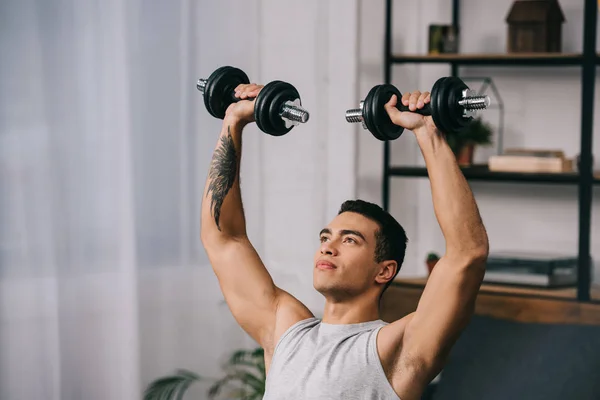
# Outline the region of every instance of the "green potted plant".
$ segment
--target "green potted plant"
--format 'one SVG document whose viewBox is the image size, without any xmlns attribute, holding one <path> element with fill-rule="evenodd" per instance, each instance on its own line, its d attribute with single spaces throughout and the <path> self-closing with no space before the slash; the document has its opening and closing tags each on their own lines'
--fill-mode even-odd
<svg viewBox="0 0 600 400">
<path fill-rule="evenodd" d="M 473 119 L 465 129 L 461 132 L 448 135 L 447 140 L 450 146 L 457 158 L 458 164 L 462 166 L 468 166 L 472 164 L 475 147 L 477 145 L 485 146 L 491 144 L 493 131 L 490 124 L 486 123 L 479 117 Z"/>
<path fill-rule="evenodd" d="M 264 359 L 264 352 L 262 348 L 246 350 L 244 349 L 235 351 L 229 358 L 223 366 L 226 373 L 221 379 L 208 379 L 186 370 L 179 370 L 175 374 L 159 378 L 150 383 L 144 393 L 143 400 L 182 400 L 188 388 L 195 382 L 203 380 L 209 380 L 213 382 L 208 391 L 208 399 L 218 399 L 222 398 L 230 400 L 260 400 L 264 396 L 266 377 Z"/>
<path fill-rule="evenodd" d="M 434 252 L 431 252 L 427 254 L 426 263 L 429 275 L 432 271 L 436 264 L 439 260 L 440 258 L 438 254 Z"/>
</svg>

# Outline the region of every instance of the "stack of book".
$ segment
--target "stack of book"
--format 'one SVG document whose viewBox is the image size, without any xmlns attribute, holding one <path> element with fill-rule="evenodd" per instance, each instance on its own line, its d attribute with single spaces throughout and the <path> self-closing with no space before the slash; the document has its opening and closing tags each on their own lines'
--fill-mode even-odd
<svg viewBox="0 0 600 400">
<path fill-rule="evenodd" d="M 484 280 L 487 283 L 530 286 L 550 288 L 560 287 L 575 286 L 577 282 L 577 271 L 578 259 L 576 256 L 556 254 L 527 252 L 498 252 L 489 254 L 488 258 Z"/>
<path fill-rule="evenodd" d="M 515 149 L 507 149 L 503 154 L 491 156 L 488 161 L 490 171 L 514 172 L 547 173 L 555 173 L 574 172 L 573 160 L 567 159 L 562 151 L 558 150 Z"/>
</svg>

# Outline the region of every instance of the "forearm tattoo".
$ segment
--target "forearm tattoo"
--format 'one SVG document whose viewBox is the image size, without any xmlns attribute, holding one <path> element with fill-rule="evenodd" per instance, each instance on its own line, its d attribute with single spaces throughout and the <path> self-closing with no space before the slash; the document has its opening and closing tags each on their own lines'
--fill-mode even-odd
<svg viewBox="0 0 600 400">
<path fill-rule="evenodd" d="M 222 136 L 220 140 L 221 144 L 214 152 L 209 173 L 209 177 L 210 181 L 207 192 L 207 197 L 211 195 L 211 211 L 218 229 L 221 230 L 220 221 L 221 208 L 224 200 L 227 194 L 234 184 L 237 172 L 237 155 L 229 126 L 227 135 Z"/>
</svg>

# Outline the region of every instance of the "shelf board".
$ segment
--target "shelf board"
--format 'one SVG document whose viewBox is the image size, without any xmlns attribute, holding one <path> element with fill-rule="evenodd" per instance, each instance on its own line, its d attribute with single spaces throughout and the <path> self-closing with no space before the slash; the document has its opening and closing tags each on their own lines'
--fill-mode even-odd
<svg viewBox="0 0 600 400">
<path fill-rule="evenodd" d="M 521 286 L 514 286 L 494 284 L 487 283 L 483 283 L 480 289 L 480 293 L 500 295 L 507 295 L 521 297 L 550 298 L 554 299 L 577 300 L 577 287 L 555 288 L 541 288 Z M 424 288 L 427 281 L 427 277 L 419 277 L 415 278 L 396 278 L 393 283 L 398 285 L 419 288 Z M 593 286 L 591 289 L 592 298 L 596 298 L 600 297 L 600 286 Z"/>
<path fill-rule="evenodd" d="M 468 53 L 464 54 L 414 55 L 406 54 L 392 55 L 391 62 L 396 64 L 405 63 L 452 63 L 462 65 L 492 65 L 521 66 L 527 65 L 536 66 L 575 66 L 582 65 L 584 59 L 582 53 L 480 53 Z M 600 58 L 596 58 L 596 62 L 599 62 Z"/>
<path fill-rule="evenodd" d="M 526 182 L 552 183 L 563 184 L 576 184 L 580 181 L 578 173 L 530 173 L 490 171 L 487 165 L 475 165 L 468 167 L 462 167 L 463 174 L 468 180 L 491 181 Z M 428 173 L 426 167 L 410 166 L 391 166 L 388 171 L 391 176 L 418 177 L 428 177 Z M 596 178 L 595 183 L 600 182 L 600 178 Z"/>
<path fill-rule="evenodd" d="M 600 325 L 600 303 L 597 299 L 600 294 L 600 286 L 594 284 L 591 289 L 592 298 L 597 300 L 588 303 L 577 301 L 576 288 L 555 289 L 533 288 L 524 288 L 482 283 L 476 303 L 475 315 L 478 315 L 529 323 L 574 324 Z M 383 296 L 381 309 L 382 319 L 391 322 L 401 318 L 415 311 L 426 284 L 427 277 L 419 278 L 396 278 Z"/>
</svg>

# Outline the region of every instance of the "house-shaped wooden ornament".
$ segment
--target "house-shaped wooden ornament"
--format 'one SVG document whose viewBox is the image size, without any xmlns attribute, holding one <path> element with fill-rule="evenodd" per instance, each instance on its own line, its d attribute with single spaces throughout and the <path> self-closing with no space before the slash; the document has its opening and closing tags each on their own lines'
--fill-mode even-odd
<svg viewBox="0 0 600 400">
<path fill-rule="evenodd" d="M 518 0 L 513 3 L 511 10 L 506 18 L 508 25 L 508 31 L 507 52 L 560 52 L 562 39 L 562 25 L 565 21 L 565 17 L 557 0 Z"/>
</svg>

